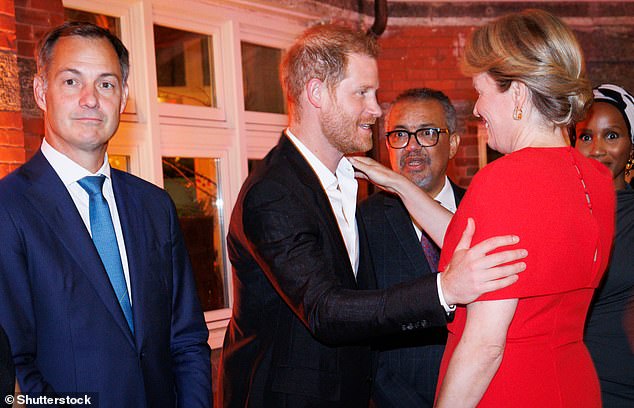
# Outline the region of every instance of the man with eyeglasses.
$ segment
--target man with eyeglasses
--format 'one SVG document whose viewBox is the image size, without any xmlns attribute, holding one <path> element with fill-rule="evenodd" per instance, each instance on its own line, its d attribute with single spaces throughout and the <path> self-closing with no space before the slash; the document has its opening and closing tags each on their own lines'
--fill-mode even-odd
<svg viewBox="0 0 634 408">
<path fill-rule="evenodd" d="M 456 132 L 456 112 L 448 97 L 442 92 L 426 88 L 407 90 L 396 98 L 385 118 L 386 142 L 392 169 L 405 176 L 433 197 L 453 213 L 465 191 L 451 182 L 446 175 L 448 163 L 456 154 L 461 138 Z M 360 214 L 367 228 L 370 250 L 379 289 L 384 289 L 437 271 L 439 249 L 413 221 L 400 199 L 388 193 L 378 192 L 360 205 Z M 445 327 L 432 327 L 394 336 L 386 336 L 376 341 L 376 347 L 380 350 L 378 368 L 372 397 L 375 407 L 432 407 L 438 374 L 447 334 Z"/>
</svg>

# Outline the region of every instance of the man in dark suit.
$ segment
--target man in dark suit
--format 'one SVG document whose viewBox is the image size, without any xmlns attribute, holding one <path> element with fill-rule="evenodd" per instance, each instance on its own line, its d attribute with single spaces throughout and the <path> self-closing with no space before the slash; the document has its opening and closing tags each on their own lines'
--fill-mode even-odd
<svg viewBox="0 0 634 408">
<path fill-rule="evenodd" d="M 372 336 L 446 324 L 447 314 L 439 298 L 441 291 L 449 305 L 473 301 L 482 287 L 472 283 L 492 280 L 488 273 L 461 262 L 452 265 L 439 290 L 434 274 L 389 290 L 378 291 L 370 263 L 363 224 L 356 220 L 356 182 L 353 168 L 343 154 L 371 149 L 372 143 L 371 126 L 382 113 L 375 97 L 378 86 L 377 49 L 375 41 L 361 33 L 333 25 L 321 25 L 307 30 L 286 53 L 281 66 L 281 74 L 289 111 L 290 123 L 278 143 L 243 185 L 233 212 L 227 241 L 233 269 L 234 302 L 232 316 L 224 342 L 219 375 L 218 405 L 229 407 L 368 407 L 372 374 L 372 356 L 368 341 Z M 515 265 L 503 267 L 506 278 L 496 284 L 507 285 L 514 281 L 513 275 L 521 268 Z M 493 247 L 513 241 L 509 236 L 487 244 Z M 508 251 L 509 259 L 517 259 L 517 251 Z"/>
<path fill-rule="evenodd" d="M 385 117 L 386 142 L 392 169 L 406 177 L 438 201 L 451 212 L 455 211 L 465 191 L 450 181 L 446 174 L 448 163 L 455 155 L 461 139 L 456 132 L 456 111 L 447 96 L 441 92 L 426 88 L 407 90 L 396 98 Z M 437 258 L 439 250 L 409 215 L 401 200 L 395 195 L 379 191 L 359 205 L 359 214 L 365 225 L 373 267 L 376 275 L 378 288 L 384 289 L 437 272 Z M 433 406 L 438 374 L 447 334 L 445 327 L 432 327 L 411 333 L 387 336 L 373 342 L 380 352 L 372 399 L 376 407 L 416 407 L 421 408 Z M 421 244 L 421 239 L 426 240 L 434 252 L 426 254 Z"/>
<path fill-rule="evenodd" d="M 0 406 L 7 406 L 9 407 L 13 406 L 11 398 L 7 399 L 7 396 L 13 395 L 15 386 L 15 372 L 12 357 L 10 345 L 4 331 L 0 325 Z"/>
<path fill-rule="evenodd" d="M 116 130 L 127 99 L 128 52 L 118 38 L 103 29 L 88 23 L 68 23 L 52 30 L 42 39 L 38 56 L 38 73 L 34 80 L 34 93 L 37 104 L 44 111 L 45 137 L 40 151 L 28 162 L 0 182 L 0 294 L 0 321 L 10 340 L 20 388 L 23 393 L 62 396 L 87 393 L 103 407 L 207 407 L 211 405 L 210 351 L 207 343 L 208 333 L 196 294 L 193 276 L 173 204 L 164 191 L 136 177 L 110 168 L 105 149 Z"/>
</svg>

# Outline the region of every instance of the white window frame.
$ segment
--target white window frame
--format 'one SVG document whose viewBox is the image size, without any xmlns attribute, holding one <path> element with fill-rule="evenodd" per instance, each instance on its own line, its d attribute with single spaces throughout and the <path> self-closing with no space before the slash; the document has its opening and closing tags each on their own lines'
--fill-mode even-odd
<svg viewBox="0 0 634 408">
<path fill-rule="evenodd" d="M 130 98 L 119 128 L 108 149 L 111 153 L 129 156 L 130 172 L 163 187 L 162 156 L 218 158 L 223 205 L 221 215 L 226 233 L 228 229 L 230 215 L 247 172 L 249 159 L 260 159 L 275 145 L 288 121 L 287 115 L 245 111 L 242 78 L 241 41 L 285 50 L 310 22 L 318 20 L 320 16 L 311 16 L 260 3 L 256 0 L 224 0 L 220 2 L 208 0 L 63 0 L 64 7 L 112 16 L 120 18 L 122 40 L 130 52 L 131 71 L 129 80 Z M 216 101 L 216 108 L 170 104 L 158 102 L 153 30 L 155 24 L 212 36 Z M 233 302 L 233 293 L 228 252 L 223 248 L 222 254 L 225 265 L 225 294 L 229 307 L 205 312 L 205 320 L 210 331 L 209 344 L 215 349 L 221 347 Z"/>
<path fill-rule="evenodd" d="M 216 16 L 203 12 L 193 11 L 189 13 L 183 13 L 183 8 L 174 8 L 174 2 L 155 1 L 153 9 L 153 24 L 159 25 L 185 31 L 211 36 L 213 65 L 213 81 L 211 85 L 216 95 L 216 107 L 208 107 L 158 102 L 158 107 L 160 118 L 160 123 L 173 123 L 177 124 L 186 122 L 178 119 L 192 119 L 200 121 L 213 121 L 222 122 L 226 121 L 225 108 L 225 94 L 221 79 L 225 71 L 223 67 L 224 63 L 223 54 L 223 32 L 222 27 L 224 22 Z M 152 49 L 154 49 L 153 38 L 152 40 Z"/>
</svg>

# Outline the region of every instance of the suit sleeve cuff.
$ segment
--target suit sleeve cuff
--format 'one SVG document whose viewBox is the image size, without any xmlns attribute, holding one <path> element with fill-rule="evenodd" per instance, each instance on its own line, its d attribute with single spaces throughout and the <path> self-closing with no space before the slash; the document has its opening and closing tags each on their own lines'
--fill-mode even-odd
<svg viewBox="0 0 634 408">
<path fill-rule="evenodd" d="M 448 315 L 452 313 L 456 310 L 456 305 L 448 305 L 444 297 L 441 284 L 440 273 L 438 273 L 437 276 L 437 286 L 438 296 L 441 304 L 445 311 Z"/>
</svg>

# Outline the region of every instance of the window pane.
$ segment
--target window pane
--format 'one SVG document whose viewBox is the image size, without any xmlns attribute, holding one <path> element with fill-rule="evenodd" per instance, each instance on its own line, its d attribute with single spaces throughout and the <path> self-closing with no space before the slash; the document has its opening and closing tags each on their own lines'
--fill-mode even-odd
<svg viewBox="0 0 634 408">
<path fill-rule="evenodd" d="M 184 31 L 154 24 L 154 36 L 156 60 L 156 67 L 158 84 L 158 102 L 190 105 L 216 107 L 216 96 L 214 87 L 213 66 L 213 51 L 212 36 Z"/>
<path fill-rule="evenodd" d="M 65 21 L 72 22 L 90 22 L 108 30 L 119 38 L 121 38 L 120 18 L 84 11 L 64 8 L 64 13 Z"/>
<path fill-rule="evenodd" d="M 108 154 L 108 160 L 111 167 L 120 170 L 127 172 L 129 172 L 129 160 L 130 160 L 129 156 L 125 155 L 116 155 Z"/>
<path fill-rule="evenodd" d="M 279 65 L 281 60 L 282 50 L 258 45 L 242 41 L 241 46 L 245 110 L 250 111 L 286 114 L 285 103 L 279 77 Z"/>
<path fill-rule="evenodd" d="M 222 217 L 223 203 L 220 186 L 219 159 L 208 158 L 163 157 L 164 186 L 174 201 L 187 248 L 192 262 L 198 294 L 204 311 L 227 308 L 225 285 L 224 244 L 224 225 Z"/>
</svg>

